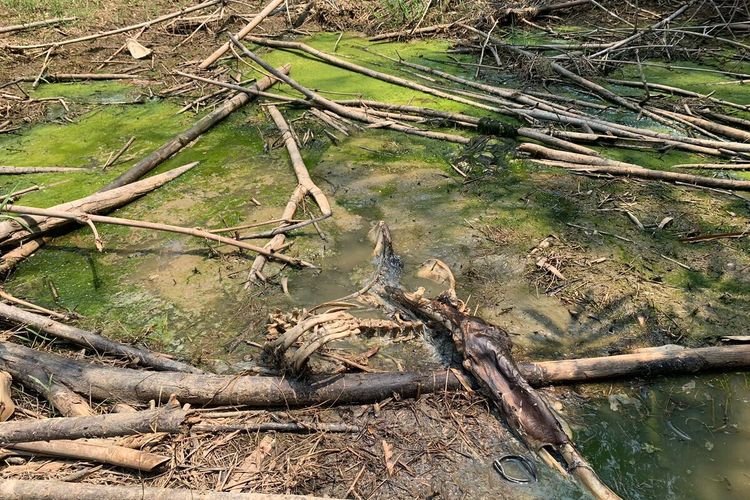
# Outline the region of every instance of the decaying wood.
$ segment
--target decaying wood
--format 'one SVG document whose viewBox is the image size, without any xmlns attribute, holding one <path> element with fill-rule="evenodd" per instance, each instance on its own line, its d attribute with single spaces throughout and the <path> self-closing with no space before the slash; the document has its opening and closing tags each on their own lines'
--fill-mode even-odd
<svg viewBox="0 0 750 500">
<path fill-rule="evenodd" d="M 380 401 L 395 394 L 405 398 L 446 390 L 455 390 L 462 387 L 450 372 L 352 374 L 318 376 L 303 380 L 279 377 L 244 376 L 230 376 L 137 370 L 103 366 L 71 359 L 6 342 L 0 342 L 0 366 L 16 378 L 21 372 L 42 380 L 53 374 L 57 382 L 98 401 L 105 400 L 135 404 L 146 403 L 152 400 L 163 401 L 172 393 L 183 403 L 214 406 L 241 405 L 258 408 L 310 406 L 332 404 L 348 404 Z"/>
<path fill-rule="evenodd" d="M 320 497 L 297 495 L 285 495 L 254 493 L 222 492 L 148 487 L 139 484 L 124 486 L 66 482 L 53 480 L 12 480 L 3 480 L 0 484 L 0 496 L 5 500 L 68 500 L 72 498 L 79 500 L 324 500 Z"/>
<path fill-rule="evenodd" d="M 73 21 L 77 19 L 77 17 L 68 16 L 70 17 L 53 18 L 10 26 L 0 27 L 0 34 L 12 32 L 53 25 Z"/>
<path fill-rule="evenodd" d="M 51 210 L 62 211 L 97 213 L 107 212 L 124 205 L 141 196 L 158 188 L 188 171 L 199 163 L 195 162 L 168 171 L 158 175 L 106 192 L 99 192 L 83 198 L 52 207 Z M 45 216 L 37 217 L 25 216 L 20 218 L 24 224 L 11 220 L 0 221 L 0 244 L 5 245 L 14 244 L 30 237 L 40 235 L 59 228 L 68 222 L 58 219 L 51 219 Z"/>
<path fill-rule="evenodd" d="M 431 26 L 423 27 L 415 29 L 410 29 L 384 33 L 369 37 L 368 40 L 372 42 L 409 37 L 430 33 L 447 30 L 454 26 L 456 23 L 444 23 Z"/>
<path fill-rule="evenodd" d="M 284 0 L 271 0 L 262 11 L 257 14 L 244 28 L 237 33 L 236 38 L 241 40 L 245 37 L 269 15 L 278 7 L 286 1 Z M 227 52 L 231 46 L 230 42 L 227 42 L 200 63 L 199 68 L 206 69 Z"/>
<path fill-rule="evenodd" d="M 37 373 L 32 373 L 28 371 L 20 371 L 15 373 L 15 380 L 25 387 L 32 390 L 46 399 L 54 409 L 58 411 L 62 416 L 69 417 L 94 416 L 95 413 L 86 399 L 79 395 L 63 384 L 58 382 L 54 375 L 42 369 Z"/>
<path fill-rule="evenodd" d="M 146 472 L 152 471 L 161 465 L 169 461 L 170 457 L 105 442 L 95 442 L 79 440 L 58 440 L 54 441 L 43 441 L 16 443 L 5 448 L 38 455 L 82 460 L 113 465 Z M 0 492 L 3 486 L 8 480 L 0 482 Z M 7 498 L 0 494 L 0 498 Z"/>
<path fill-rule="evenodd" d="M 92 172 L 88 169 L 71 167 L 26 167 L 4 166 L 0 166 L 0 175 L 30 174 L 43 173 L 81 173 Z"/>
<path fill-rule="evenodd" d="M 146 27 L 172 19 L 199 10 L 221 3 L 223 0 L 210 0 L 200 4 L 167 14 L 151 20 L 117 29 L 76 38 L 62 40 L 55 42 L 47 42 L 38 44 L 26 45 L 8 45 L 7 48 L 13 50 L 24 50 L 55 47 L 59 47 L 123 33 Z"/>
<path fill-rule="evenodd" d="M 322 220 L 332 215 L 332 210 L 327 198 L 320 188 L 312 181 L 287 122 L 275 106 L 267 106 L 269 114 L 280 131 L 291 160 L 298 184 L 284 210 L 281 217 L 285 222 L 293 219 L 299 205 L 308 194 L 313 197 L 321 212 L 321 216 L 314 220 Z M 262 279 L 262 272 L 267 259 L 262 255 L 258 255 L 251 266 L 250 275 L 250 280 Z M 263 247 L 269 251 L 276 252 L 284 246 L 286 238 L 284 232 L 273 236 L 273 238 Z M 289 226 L 301 227 L 297 224 L 283 223 L 279 228 L 288 230 Z"/>
<path fill-rule="evenodd" d="M 135 181 L 175 154 L 221 121 L 233 112 L 251 101 L 253 97 L 245 93 L 234 96 L 196 122 L 192 127 L 172 138 L 106 186 L 103 190 L 113 189 Z M 277 81 L 273 77 L 264 77 L 251 87 L 257 90 L 265 90 L 269 88 Z M 280 74 L 287 74 L 291 68 L 289 64 L 276 69 Z"/>
<path fill-rule="evenodd" d="M 750 170 L 750 163 L 718 163 L 714 164 L 699 163 L 695 164 L 682 164 L 674 165 L 673 168 L 678 168 L 702 170 L 709 170 L 746 171 Z"/>
<path fill-rule="evenodd" d="M 187 364 L 173 360 L 163 355 L 110 340 L 94 332 L 83 330 L 19 308 L 11 305 L 0 303 L 0 318 L 11 322 L 30 327 L 45 333 L 91 350 L 97 355 L 108 354 L 122 357 L 135 364 L 160 370 L 169 371 L 181 371 L 201 374 L 201 370 Z"/>
<path fill-rule="evenodd" d="M 65 417 L 41 419 L 19 420 L 0 423 L 0 446 L 37 441 L 71 440 L 83 438 L 100 438 L 118 436 L 125 436 L 145 433 L 162 432 L 177 433 L 189 425 L 190 410 L 183 410 L 173 398 L 165 405 L 153 410 L 146 410 L 133 413 L 122 413 L 75 417 Z"/>
<path fill-rule="evenodd" d="M 17 81 L 35 82 L 39 81 L 56 82 L 66 82 L 85 81 L 90 80 L 94 81 L 105 80 L 130 80 L 139 78 L 139 76 L 133 74 L 111 73 L 62 73 L 52 74 L 42 73 L 37 77 L 22 77 Z"/>
</svg>

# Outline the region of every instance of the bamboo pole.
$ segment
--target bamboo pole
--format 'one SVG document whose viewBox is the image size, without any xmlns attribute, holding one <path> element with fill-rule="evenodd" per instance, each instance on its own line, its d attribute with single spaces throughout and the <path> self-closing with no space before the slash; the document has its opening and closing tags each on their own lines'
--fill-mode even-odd
<svg viewBox="0 0 750 500">
<path fill-rule="evenodd" d="M 26 167 L 4 166 L 0 166 L 0 175 L 32 174 L 41 173 L 88 173 L 92 171 L 86 168 L 66 167 Z"/>
<path fill-rule="evenodd" d="M 237 33 L 236 38 L 241 40 L 244 38 L 257 26 L 275 9 L 285 2 L 285 0 L 271 0 L 262 11 L 255 16 L 242 30 Z M 199 64 L 199 69 L 206 69 L 227 52 L 231 46 L 230 42 L 226 42 L 209 56 Z"/>
<path fill-rule="evenodd" d="M 79 18 L 75 17 L 62 17 L 60 18 L 52 18 L 23 24 L 0 27 L 0 33 L 6 33 L 40 27 L 58 24 L 73 21 Z"/>
<path fill-rule="evenodd" d="M 96 223 L 102 223 L 183 234 L 215 241 L 220 243 L 255 252 L 273 260 L 277 260 L 296 267 L 307 267 L 314 268 L 314 265 L 303 260 L 290 257 L 267 250 L 261 247 L 208 232 L 201 229 L 177 226 L 166 224 L 143 221 L 78 212 L 74 212 L 13 205 L 2 206 L 2 211 L 29 215 L 39 215 L 52 218 L 68 219 L 87 224 Z"/>
<path fill-rule="evenodd" d="M 326 196 L 312 180 L 300 153 L 289 126 L 284 118 L 275 106 L 271 105 L 267 107 L 269 113 L 274 122 L 281 133 L 293 167 L 298 183 L 289 200 L 280 218 L 288 222 L 293 219 L 299 205 L 308 194 L 312 196 L 319 207 L 322 215 L 319 220 L 332 216 L 332 210 Z M 262 279 L 262 272 L 267 260 L 265 256 L 257 255 L 253 263 L 250 272 L 251 281 L 257 278 Z M 275 235 L 264 247 L 267 251 L 277 251 L 284 247 L 286 238 L 285 233 Z M 290 224 L 285 223 L 278 227 L 283 229 Z"/>
<path fill-rule="evenodd" d="M 72 498 L 79 500 L 324 500 L 315 496 L 206 491 L 197 490 L 159 488 L 140 485 L 108 485 L 66 482 L 54 480 L 23 480 L 11 479 L 0 482 L 0 497 L 6 500 L 68 500 Z"/>
</svg>

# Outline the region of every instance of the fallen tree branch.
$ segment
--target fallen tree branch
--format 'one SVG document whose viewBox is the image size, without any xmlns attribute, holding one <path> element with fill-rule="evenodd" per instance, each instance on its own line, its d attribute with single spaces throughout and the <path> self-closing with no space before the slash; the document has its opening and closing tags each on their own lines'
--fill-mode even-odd
<svg viewBox="0 0 750 500">
<path fill-rule="evenodd" d="M 17 443 L 6 447 L 9 449 L 39 455 L 81 460 L 103 463 L 148 472 L 169 461 L 170 457 L 149 452 L 130 448 L 110 443 L 75 440 L 57 440 L 48 442 L 41 441 Z M 7 480 L 3 480 L 0 484 L 0 498 L 6 499 L 2 492 Z"/>
<path fill-rule="evenodd" d="M 165 395 L 174 394 L 180 401 L 198 405 L 222 406 L 235 405 L 264 408 L 376 402 L 396 394 L 406 399 L 433 392 L 463 390 L 463 385 L 450 370 L 416 373 L 383 373 L 318 376 L 303 380 L 275 377 L 176 373 L 109 367 L 72 359 L 7 342 L 0 342 L 0 366 L 17 379 L 22 372 L 41 380 L 53 373 L 58 382 L 97 401 L 110 400 L 134 404 L 163 400 Z M 532 386 L 600 381 L 617 378 L 640 377 L 648 378 L 660 375 L 688 374 L 709 371 L 728 371 L 750 368 L 750 345 L 739 345 L 628 354 L 591 358 L 519 364 L 519 370 Z"/>
<path fill-rule="evenodd" d="M 90 169 L 70 167 L 26 167 L 4 166 L 0 166 L 0 175 L 30 174 L 43 173 L 84 173 L 91 172 Z"/>
</svg>

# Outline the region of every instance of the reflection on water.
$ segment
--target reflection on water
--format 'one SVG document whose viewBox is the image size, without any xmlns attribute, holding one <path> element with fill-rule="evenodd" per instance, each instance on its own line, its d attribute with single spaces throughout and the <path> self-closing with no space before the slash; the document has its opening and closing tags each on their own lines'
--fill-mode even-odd
<svg viewBox="0 0 750 500">
<path fill-rule="evenodd" d="M 747 374 L 722 375 L 663 379 L 637 387 L 621 384 L 602 385 L 600 396 L 587 401 L 575 421 L 576 439 L 583 452 L 605 481 L 625 498 L 640 499 L 667 498 L 734 499 L 750 499 L 750 471 L 748 467 L 750 440 L 747 423 L 750 419 L 750 379 Z"/>
</svg>

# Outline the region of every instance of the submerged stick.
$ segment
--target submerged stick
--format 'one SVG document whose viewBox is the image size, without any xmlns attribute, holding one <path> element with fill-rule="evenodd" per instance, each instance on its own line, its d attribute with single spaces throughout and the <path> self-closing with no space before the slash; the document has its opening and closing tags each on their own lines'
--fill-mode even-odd
<svg viewBox="0 0 750 500">
<path fill-rule="evenodd" d="M 13 213 L 33 215 L 39 215 L 52 218 L 58 218 L 72 220 L 82 223 L 102 223 L 183 234 L 215 241 L 228 245 L 262 254 L 268 258 L 286 263 L 295 267 L 315 267 L 314 265 L 303 260 L 285 256 L 252 244 L 225 237 L 199 229 L 166 224 L 112 217 L 80 212 L 73 212 L 12 205 L 2 206 L 2 211 Z"/>
<path fill-rule="evenodd" d="M 40 315 L 25 311 L 17 307 L 6 304 L 0 302 L 0 317 L 6 320 L 36 329 L 42 332 L 92 350 L 97 354 L 108 354 L 122 357 L 133 363 L 158 370 L 187 372 L 192 373 L 203 373 L 198 369 L 185 363 L 170 359 L 165 356 L 147 350 L 141 349 L 108 339 L 94 332 L 83 330 L 51 319 Z"/>
</svg>

